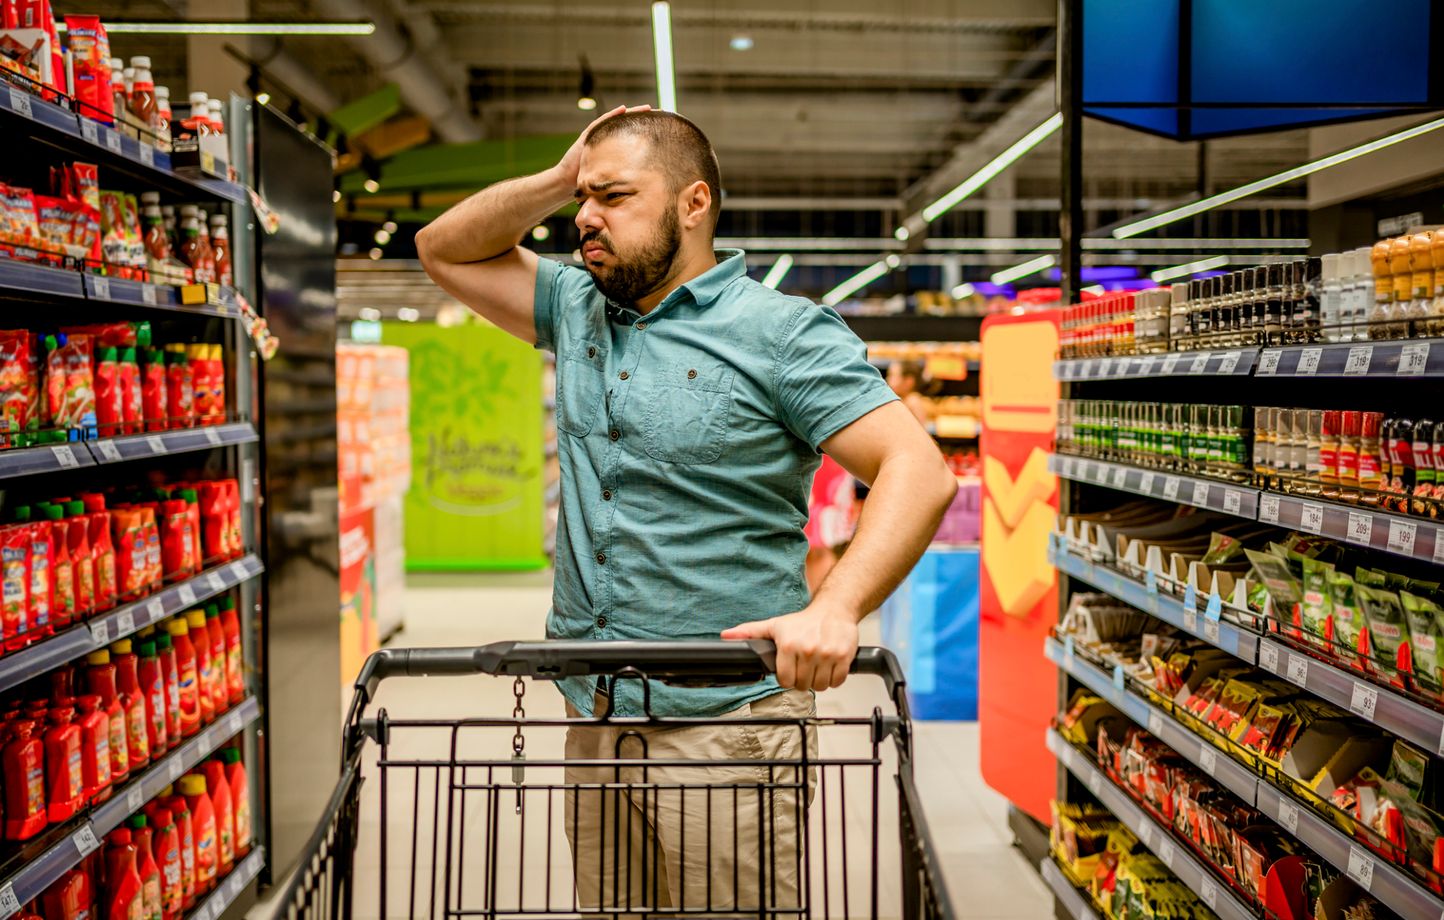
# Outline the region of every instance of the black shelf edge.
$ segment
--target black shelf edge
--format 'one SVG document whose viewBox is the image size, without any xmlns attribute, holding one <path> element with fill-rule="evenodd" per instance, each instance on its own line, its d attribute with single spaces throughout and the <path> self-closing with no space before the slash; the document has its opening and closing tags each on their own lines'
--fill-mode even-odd
<svg viewBox="0 0 1444 920">
<path fill-rule="evenodd" d="M 1207 351 L 1175 352 L 1147 355 L 1061 359 L 1053 363 L 1054 378 L 1061 382 L 1080 382 L 1090 380 L 1114 380 L 1167 377 L 1214 376 L 1247 376 L 1253 372 L 1260 350 L 1254 347 Z"/>
<path fill-rule="evenodd" d="M 265 863 L 265 848 L 254 844 L 252 851 L 232 867 L 232 871 L 219 881 L 215 890 L 187 915 L 185 920 L 218 920 L 237 900 L 248 885 L 258 877 Z"/>
<path fill-rule="evenodd" d="M 172 585 L 149 597 L 123 605 L 110 612 L 77 625 L 27 648 L 0 658 L 0 691 L 9 689 L 134 633 L 147 626 L 187 609 L 255 577 L 265 570 L 259 557 L 252 552 L 237 560 L 212 567 L 185 581 Z"/>
<path fill-rule="evenodd" d="M 1387 378 L 1444 378 L 1444 339 L 1422 338 L 1367 342 L 1324 344 L 1267 348 L 1260 353 L 1255 377 L 1356 377 Z"/>
<path fill-rule="evenodd" d="M 105 438 L 84 443 L 96 464 L 108 464 L 126 462 L 171 454 L 238 445 L 258 441 L 259 435 L 250 423 L 241 422 L 168 431 Z"/>
<path fill-rule="evenodd" d="M 219 285 L 217 296 L 199 304 L 189 304 L 182 302 L 179 286 L 154 282 L 141 282 L 87 273 L 80 275 L 84 282 L 84 295 L 89 301 L 146 309 L 227 318 L 239 317 L 235 289 Z"/>
<path fill-rule="evenodd" d="M 62 875 L 98 847 L 101 839 L 187 771 L 198 764 L 224 742 L 242 731 L 260 717 L 260 705 L 256 698 L 248 697 L 176 749 L 148 767 L 142 774 L 114 791 L 110 799 L 91 809 L 68 835 L 0 883 L 0 920 L 19 912 L 20 906 L 38 897 Z"/>
<path fill-rule="evenodd" d="M 1357 546 L 1436 564 L 1444 564 L 1444 527 L 1426 519 L 1373 510 L 1369 506 L 1344 504 L 1270 492 L 1261 494 L 1257 519 L 1261 522 L 1321 535 Z"/>
<path fill-rule="evenodd" d="M 41 294 L 59 297 L 82 298 L 86 295 L 82 275 L 79 271 L 62 269 L 6 257 L 0 257 L 0 293 L 21 294 Z M 0 99 L 4 98 L 4 93 L 0 91 Z"/>
<path fill-rule="evenodd" d="M 1068 880 L 1061 869 L 1052 858 L 1045 858 L 1040 865 L 1040 873 L 1045 883 L 1053 892 L 1056 900 L 1068 917 L 1074 920 L 1100 920 L 1088 896 Z"/>
<path fill-rule="evenodd" d="M 93 457 L 82 442 L 68 442 L 64 444 L 42 445 L 31 447 L 0 450 L 0 479 L 5 479 L 57 472 L 95 466 Z"/>
<path fill-rule="evenodd" d="M 1082 483 L 1102 486 L 1147 497 L 1186 504 L 1248 519 L 1257 518 L 1260 491 L 1254 488 L 1207 478 L 1144 469 L 1127 465 L 1060 454 L 1049 455 L 1049 471 L 1060 477 Z"/>
</svg>

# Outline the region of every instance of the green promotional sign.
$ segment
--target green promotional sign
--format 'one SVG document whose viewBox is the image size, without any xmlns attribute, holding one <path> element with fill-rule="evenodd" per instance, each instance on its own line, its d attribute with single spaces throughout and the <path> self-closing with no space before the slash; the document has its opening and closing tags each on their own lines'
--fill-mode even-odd
<svg viewBox="0 0 1444 920">
<path fill-rule="evenodd" d="M 532 569 L 548 565 L 544 550 L 542 357 L 537 351 L 489 324 L 477 323 L 448 327 L 419 323 L 385 322 L 381 340 L 408 349 L 410 361 L 412 464 L 412 485 L 405 502 L 406 565 L 410 571 Z"/>
</svg>

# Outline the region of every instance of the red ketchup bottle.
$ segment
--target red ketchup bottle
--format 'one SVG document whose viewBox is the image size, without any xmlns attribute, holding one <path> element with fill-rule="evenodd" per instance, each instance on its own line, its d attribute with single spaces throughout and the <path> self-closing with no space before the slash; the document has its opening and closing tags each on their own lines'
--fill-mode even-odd
<svg viewBox="0 0 1444 920">
<path fill-rule="evenodd" d="M 206 777 L 192 773 L 181 777 L 179 787 L 191 814 L 192 831 L 195 847 L 196 892 L 200 896 L 209 892 L 214 886 L 219 874 L 219 849 L 217 823 L 214 807 L 207 791 Z"/>
<path fill-rule="evenodd" d="M 136 851 L 137 871 L 141 880 L 144 917 L 148 920 L 155 920 L 162 917 L 163 909 L 163 884 L 159 867 L 153 855 L 153 835 L 146 816 L 142 814 L 130 816 L 128 821 Z"/>
<path fill-rule="evenodd" d="M 220 614 L 225 643 L 226 677 L 229 702 L 234 705 L 242 701 L 245 695 L 244 657 L 239 620 L 234 596 L 226 595 L 220 599 Z"/>
<path fill-rule="evenodd" d="M 183 892 L 181 846 L 180 837 L 169 808 L 157 807 L 149 813 L 156 827 L 153 842 L 153 851 L 161 872 L 162 892 L 162 920 L 174 920 L 181 915 L 184 896 Z"/>
<path fill-rule="evenodd" d="M 74 710 L 71 706 L 59 706 L 49 712 L 50 726 L 44 736 L 46 767 L 48 782 L 48 821 L 58 823 L 69 819 L 86 803 L 82 749 L 82 732 L 78 725 L 73 724 Z"/>
<path fill-rule="evenodd" d="M 225 765 L 227 782 L 231 792 L 235 833 L 234 844 L 235 856 L 238 861 L 250 851 L 252 836 L 250 805 L 247 773 L 238 748 L 224 748 L 220 753 L 220 758 Z"/>
<path fill-rule="evenodd" d="M 130 767 L 126 713 L 117 688 L 117 670 L 107 650 L 100 650 L 87 655 L 87 661 L 90 666 L 87 673 L 90 692 L 101 697 L 101 708 L 109 720 L 109 746 L 112 784 L 119 784 L 128 778 Z"/>
<path fill-rule="evenodd" d="M 217 830 L 219 878 L 229 874 L 234 864 L 235 856 L 234 844 L 235 836 L 234 813 L 232 796 L 225 774 L 225 765 L 216 758 L 202 764 L 201 771 L 205 777 L 208 791 L 214 810 Z"/>
<path fill-rule="evenodd" d="M 98 695 L 86 695 L 76 699 L 80 709 L 78 724 L 81 734 L 81 756 L 84 798 L 88 801 L 101 801 L 108 798 L 111 786 L 111 757 L 109 748 L 110 718 L 101 708 L 103 699 Z"/>
<path fill-rule="evenodd" d="M 3 764 L 5 804 L 4 815 L 5 838 L 11 840 L 27 840 L 46 828 L 47 818 L 44 762 L 44 746 L 41 740 L 34 736 L 35 722 L 23 718 L 11 726 L 11 738 L 0 755 Z"/>
<path fill-rule="evenodd" d="M 112 644 L 111 650 L 117 673 L 117 684 L 125 711 L 127 745 L 130 769 L 134 771 L 140 770 L 150 762 L 149 733 L 146 695 L 141 687 L 138 670 L 138 657 L 134 654 L 131 639 L 122 639 Z"/>
<path fill-rule="evenodd" d="M 218 716 L 230 707 L 229 681 L 227 671 L 226 639 L 218 605 L 212 602 L 205 607 L 206 633 L 209 639 L 212 673 L 212 696 L 214 710 Z"/>
<path fill-rule="evenodd" d="M 168 733 L 167 695 L 161 660 L 154 641 L 143 641 L 138 645 L 139 663 L 138 671 L 141 690 L 145 698 L 148 734 L 148 746 L 153 757 L 158 757 L 170 747 Z"/>
<path fill-rule="evenodd" d="M 145 920 L 142 882 L 137 867 L 137 849 L 133 843 L 129 828 L 118 828 L 108 836 L 109 845 L 106 851 L 106 882 L 107 900 L 103 907 L 106 920 Z"/>
<path fill-rule="evenodd" d="M 168 747 L 173 749 L 179 745 L 182 739 L 182 717 L 180 704 L 179 675 L 176 655 L 171 637 L 168 632 L 160 632 L 156 637 L 157 650 L 160 661 L 165 690 L 166 719 Z"/>
<path fill-rule="evenodd" d="M 180 843 L 182 888 L 182 908 L 188 910 L 194 904 L 200 892 L 197 884 L 195 836 L 191 812 L 185 797 L 174 793 L 173 787 L 166 787 L 156 801 L 157 805 L 170 811 L 177 830 Z"/>
</svg>

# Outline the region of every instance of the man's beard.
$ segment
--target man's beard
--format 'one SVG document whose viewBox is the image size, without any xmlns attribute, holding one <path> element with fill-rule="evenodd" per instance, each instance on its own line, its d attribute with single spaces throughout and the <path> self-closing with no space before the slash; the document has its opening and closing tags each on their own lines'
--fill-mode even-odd
<svg viewBox="0 0 1444 920">
<path fill-rule="evenodd" d="M 674 263 L 681 246 L 680 222 L 675 210 L 667 208 L 653 238 L 635 254 L 624 258 L 613 247 L 608 236 L 602 230 L 586 234 L 582 238 L 583 249 L 589 242 L 595 242 L 613 256 L 616 261 L 612 266 L 597 266 L 587 263 L 586 267 L 599 291 L 614 302 L 629 305 L 657 290 L 671 274 Z"/>
</svg>

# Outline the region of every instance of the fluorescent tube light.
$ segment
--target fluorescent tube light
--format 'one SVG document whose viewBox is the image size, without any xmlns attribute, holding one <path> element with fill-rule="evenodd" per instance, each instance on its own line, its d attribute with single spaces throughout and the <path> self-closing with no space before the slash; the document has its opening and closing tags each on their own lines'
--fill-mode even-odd
<svg viewBox="0 0 1444 920">
<path fill-rule="evenodd" d="M 1055 113 L 935 202 L 925 207 L 921 213 L 924 221 L 930 223 L 986 185 L 989 181 L 1058 130 L 1062 123 L 1062 113 Z"/>
<path fill-rule="evenodd" d="M 964 283 L 953 288 L 950 292 L 952 298 L 956 300 L 962 300 L 972 296 L 975 292 L 974 284 Z"/>
<path fill-rule="evenodd" d="M 1444 118 L 1439 118 L 1384 137 L 1352 147 L 1273 175 L 1113 229 L 1112 236 L 1117 239 L 1125 239 L 1176 222 L 1261 191 L 1309 175 L 1390 146 L 1435 131 L 1444 126 Z"/>
<path fill-rule="evenodd" d="M 1055 265 L 1057 260 L 1054 255 L 1044 255 L 1028 261 L 1002 270 L 991 275 L 990 282 L 995 285 L 1004 285 L 1024 278 Z"/>
<path fill-rule="evenodd" d="M 1101 285 L 1095 284 L 1082 288 L 1080 293 L 1087 293 L 1096 296 L 1100 296 L 1106 293 L 1106 289 Z"/>
<path fill-rule="evenodd" d="M 836 305 L 852 294 L 887 274 L 891 269 L 885 260 L 880 260 L 847 279 L 825 294 L 822 300 L 825 305 L 831 307 Z"/>
<path fill-rule="evenodd" d="M 1294 249 L 1308 249 L 1312 242 L 1306 238 L 1183 238 L 1115 239 L 1104 237 L 1085 237 L 1080 242 L 1084 251 L 1155 251 L 1176 250 L 1180 251 L 1237 250 L 1259 249 L 1272 251 Z M 1061 244 L 1057 238 L 948 238 L 936 237 L 924 241 L 925 250 L 941 252 L 994 252 L 1058 251 Z M 881 238 L 873 241 L 859 240 L 859 243 L 870 242 L 874 248 L 887 245 L 890 241 Z M 746 239 L 737 243 L 738 248 L 749 248 Z M 800 245 L 796 248 L 815 248 Z"/>
<path fill-rule="evenodd" d="M 775 290 L 783 278 L 790 270 L 793 264 L 793 257 L 789 254 L 783 253 L 769 270 L 761 282 L 763 286 Z"/>
<path fill-rule="evenodd" d="M 672 112 L 677 111 L 670 11 L 670 4 L 665 0 L 656 0 L 652 5 L 655 65 L 657 74 L 659 109 Z"/>
<path fill-rule="evenodd" d="M 156 22 L 144 21 L 122 22 L 106 21 L 105 26 L 108 34 L 134 33 L 139 34 L 216 35 L 310 35 L 333 36 L 339 35 L 366 36 L 375 33 L 375 24 L 371 22 L 298 22 L 194 21 Z M 66 32 L 63 22 L 55 22 L 57 32 Z"/>
<path fill-rule="evenodd" d="M 905 226 L 898 226 L 894 232 L 894 237 L 899 241 L 904 241 L 908 240 L 911 234 L 909 229 Z"/>
<path fill-rule="evenodd" d="M 1199 273 L 1221 268 L 1229 264 L 1230 260 L 1228 256 L 1216 256 L 1201 260 L 1161 269 L 1150 274 L 1151 280 L 1158 284 Z"/>
</svg>

